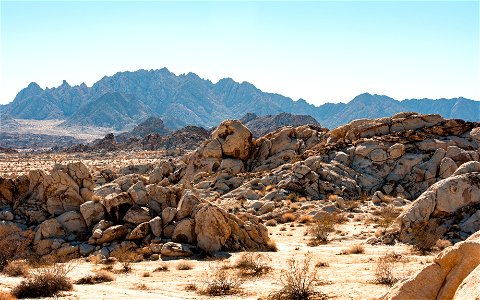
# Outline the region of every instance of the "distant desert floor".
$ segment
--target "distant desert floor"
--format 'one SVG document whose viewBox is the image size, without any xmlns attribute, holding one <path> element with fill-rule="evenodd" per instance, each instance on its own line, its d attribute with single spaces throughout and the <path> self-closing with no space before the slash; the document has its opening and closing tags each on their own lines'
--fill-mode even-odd
<svg viewBox="0 0 480 300">
<path fill-rule="evenodd" d="M 50 171 L 55 164 L 64 164 L 81 161 L 84 164 L 92 171 L 106 169 L 110 169 L 116 172 L 121 168 L 131 165 L 150 164 L 165 158 L 165 151 L 143 151 L 127 152 L 121 151 L 118 153 L 106 153 L 101 155 L 97 154 L 81 153 L 70 154 L 66 153 L 47 153 L 37 154 L 27 153 L 5 154 L 0 153 L 0 177 L 14 177 L 28 173 L 29 171 L 38 169 L 46 171 Z"/>
<path fill-rule="evenodd" d="M 356 216 L 345 224 L 337 225 L 335 234 L 327 245 L 308 246 L 309 236 L 305 234 L 307 226 L 296 222 L 280 224 L 275 227 L 268 227 L 272 239 L 277 242 L 278 252 L 264 252 L 263 254 L 271 260 L 271 271 L 261 277 L 247 277 L 241 288 L 241 294 L 215 297 L 221 299 L 263 299 L 274 291 L 280 289 L 279 280 L 281 270 L 286 268 L 288 260 L 292 258 L 303 258 L 306 253 L 311 252 L 312 265 L 320 262 L 327 266 L 317 267 L 317 276 L 316 289 L 332 299 L 370 299 L 381 296 L 389 286 L 375 283 L 375 272 L 377 259 L 388 251 L 394 251 L 404 257 L 405 262 L 397 264 L 394 271 L 394 277 L 403 278 L 421 268 L 432 260 L 432 255 L 421 256 L 412 251 L 410 246 L 399 244 L 393 246 L 364 244 L 365 252 L 361 254 L 341 254 L 342 251 L 355 244 L 363 244 L 367 238 L 373 236 L 376 229 L 374 224 L 365 224 Z M 193 270 L 177 270 L 176 265 L 182 260 L 172 259 L 163 261 L 169 266 L 169 271 L 161 272 L 153 272 L 160 265 L 161 260 L 132 263 L 132 272 L 128 274 L 117 273 L 115 281 L 90 285 L 74 285 L 74 290 L 62 294 L 61 298 L 68 299 L 209 299 L 213 297 L 201 295 L 194 291 L 186 291 L 188 284 L 194 284 L 200 289 L 211 274 L 211 266 L 228 262 L 233 265 L 243 253 L 239 252 L 224 260 L 200 259 L 191 259 Z M 96 265 L 81 259 L 74 262 L 75 266 L 69 275 L 74 281 L 106 266 L 101 263 Z M 8 277 L 2 274 L 0 278 L 0 290 L 9 290 L 21 281 L 22 277 Z M 121 265 L 117 262 L 114 268 L 119 269 Z"/>
<path fill-rule="evenodd" d="M 64 127 L 58 126 L 66 120 L 48 120 L 14 119 L 20 126 L 16 131 L 19 133 L 40 134 L 52 135 L 57 136 L 71 136 L 80 140 L 89 141 L 100 138 L 103 138 L 106 134 L 111 133 L 117 134 L 120 131 L 110 128 L 88 126 Z"/>
</svg>

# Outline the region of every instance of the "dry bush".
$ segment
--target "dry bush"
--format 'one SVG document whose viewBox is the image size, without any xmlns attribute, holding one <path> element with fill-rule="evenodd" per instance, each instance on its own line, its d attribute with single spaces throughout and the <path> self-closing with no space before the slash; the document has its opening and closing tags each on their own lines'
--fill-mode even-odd
<svg viewBox="0 0 480 300">
<path fill-rule="evenodd" d="M 105 282 L 110 282 L 115 280 L 115 275 L 111 272 L 103 270 L 98 270 L 100 271 L 96 271 L 93 275 L 88 275 L 84 277 L 81 278 L 74 283 L 78 284 L 95 284 Z"/>
<path fill-rule="evenodd" d="M 346 249 L 342 250 L 341 254 L 349 254 L 347 255 L 354 254 L 363 254 L 365 253 L 365 249 L 364 245 L 360 244 L 355 244 L 353 245 L 352 245 Z"/>
<path fill-rule="evenodd" d="M 348 201 L 345 201 L 345 210 L 350 211 L 350 212 L 358 208 L 360 208 L 362 202 L 360 201 L 362 200 L 352 200 Z"/>
<path fill-rule="evenodd" d="M 387 251 L 384 255 L 378 258 L 376 267 L 375 272 L 375 280 L 377 283 L 384 284 L 391 286 L 399 280 L 395 275 L 397 267 L 398 267 L 398 263 L 406 263 L 407 259 L 400 254 L 395 252 L 391 252 Z"/>
<path fill-rule="evenodd" d="M 87 261 L 92 263 L 96 265 L 102 262 L 102 256 L 99 254 L 95 255 L 90 255 L 87 259 Z"/>
<path fill-rule="evenodd" d="M 142 277 L 149 277 L 152 275 L 148 272 L 144 272 L 142 275 Z"/>
<path fill-rule="evenodd" d="M 235 265 L 236 268 L 241 270 L 241 275 L 246 276 L 259 276 L 268 272 L 272 269 L 270 265 L 271 261 L 265 254 L 248 252 L 242 254 L 237 261 Z"/>
<path fill-rule="evenodd" d="M 436 221 L 432 220 L 428 221 L 425 221 L 417 225 L 412 228 L 412 239 L 414 243 L 414 249 L 418 250 L 421 254 L 425 255 L 427 253 L 431 251 L 443 234 Z"/>
<path fill-rule="evenodd" d="M 313 239 L 311 244 L 315 245 L 320 243 L 324 243 L 328 242 L 328 238 L 333 231 L 334 233 L 335 221 L 335 217 L 331 215 L 326 215 L 321 219 L 316 221 L 310 225 L 307 231 Z"/>
<path fill-rule="evenodd" d="M 179 262 L 178 262 L 176 266 L 176 269 L 179 270 L 189 270 L 193 269 L 194 266 L 192 262 L 187 260 L 183 260 Z"/>
<path fill-rule="evenodd" d="M 168 265 L 167 264 L 163 262 L 164 263 L 160 263 L 159 267 L 158 267 L 153 271 L 156 272 L 162 272 L 169 271 Z"/>
<path fill-rule="evenodd" d="M 282 287 L 279 291 L 274 292 L 268 296 L 268 299 L 277 300 L 296 300 L 311 299 L 312 297 L 321 298 L 321 294 L 315 289 L 316 274 L 317 272 L 316 268 L 312 267 L 311 260 L 311 254 L 307 253 L 303 259 L 299 260 L 293 258 L 288 261 L 288 268 L 281 271 L 280 280 Z"/>
<path fill-rule="evenodd" d="M 188 291 L 197 291 L 197 287 L 196 284 L 192 283 L 191 284 L 187 284 L 185 287 L 185 290 Z"/>
<path fill-rule="evenodd" d="M 273 227 L 277 226 L 277 221 L 275 219 L 271 219 L 265 222 L 265 226 L 269 226 Z"/>
<path fill-rule="evenodd" d="M 313 216 L 309 215 L 301 215 L 298 220 L 298 222 L 303 224 L 307 223 L 311 223 L 314 222 Z"/>
<path fill-rule="evenodd" d="M 436 248 L 440 251 L 441 251 L 451 246 L 452 246 L 452 244 L 449 240 L 443 239 L 438 239 L 435 244 L 435 248 Z"/>
<path fill-rule="evenodd" d="M 290 212 L 289 212 L 282 214 L 281 218 L 281 222 L 283 223 L 292 222 L 296 220 L 297 216 L 294 214 Z"/>
<path fill-rule="evenodd" d="M 329 267 L 330 266 L 328 262 L 326 261 L 318 261 L 315 265 L 316 268 L 327 267 Z"/>
<path fill-rule="evenodd" d="M 73 286 L 67 275 L 71 270 L 70 265 L 58 264 L 53 265 L 55 266 L 37 269 L 31 276 L 13 288 L 12 294 L 19 298 L 28 298 L 51 297 L 56 296 L 59 292 L 72 290 Z"/>
<path fill-rule="evenodd" d="M 378 210 L 373 213 L 376 217 L 374 220 L 379 226 L 386 228 L 388 228 L 398 216 L 401 213 L 401 209 L 398 209 L 391 205 L 389 205 L 385 207 L 382 207 Z"/>
<path fill-rule="evenodd" d="M 16 300 L 17 298 L 11 294 L 7 292 L 0 291 L 0 300 Z"/>
<path fill-rule="evenodd" d="M 0 223 L 0 271 L 7 265 L 9 261 L 13 260 L 17 255 L 27 252 L 28 246 L 28 241 L 21 236 L 21 230 L 16 226 L 12 224 Z"/>
<path fill-rule="evenodd" d="M 27 262 L 22 260 L 14 260 L 16 261 L 11 261 L 7 263 L 3 270 L 3 273 L 9 276 L 15 277 L 20 276 L 25 277 L 29 275 L 30 269 L 29 271 L 29 266 Z"/>
<path fill-rule="evenodd" d="M 127 249 L 123 250 L 120 250 L 115 253 L 116 258 L 117 258 L 121 265 L 121 267 L 120 271 L 125 273 L 126 274 L 131 272 L 132 270 L 132 263 L 135 259 L 137 255 L 133 252 L 132 252 Z"/>
<path fill-rule="evenodd" d="M 238 293 L 240 291 L 240 287 L 243 282 L 242 278 L 234 270 L 230 269 L 225 269 L 218 266 L 210 266 L 210 270 L 208 274 L 209 279 L 205 283 L 205 288 L 199 291 L 202 294 L 211 296 L 215 296 L 230 295 Z"/>
<path fill-rule="evenodd" d="M 133 288 L 137 290 L 147 290 L 150 288 L 145 284 L 141 283 L 137 283 L 136 285 L 135 283 Z"/>
<path fill-rule="evenodd" d="M 298 199 L 298 195 L 295 193 L 293 192 L 289 194 L 288 193 L 287 200 L 290 200 L 292 202 L 296 202 Z"/>
<path fill-rule="evenodd" d="M 271 252 L 277 252 L 278 250 L 278 248 L 276 242 L 274 240 L 270 239 L 267 243 L 266 246 L 267 250 Z"/>
</svg>

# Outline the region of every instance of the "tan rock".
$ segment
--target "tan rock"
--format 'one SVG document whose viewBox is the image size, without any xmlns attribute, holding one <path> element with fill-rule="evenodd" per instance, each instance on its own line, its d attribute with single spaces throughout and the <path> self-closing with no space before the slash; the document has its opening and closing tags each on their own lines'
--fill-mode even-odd
<svg viewBox="0 0 480 300">
<path fill-rule="evenodd" d="M 67 234 L 72 233 L 80 233 L 86 231 L 87 228 L 84 220 L 81 213 L 76 211 L 69 211 L 57 217 L 58 222 L 59 222 L 66 231 Z"/>
<path fill-rule="evenodd" d="M 129 233 L 127 234 L 126 239 L 127 240 L 136 240 L 145 238 L 148 234 L 150 230 L 150 227 L 148 222 L 145 222 L 140 224 L 136 227 Z"/>
<path fill-rule="evenodd" d="M 176 219 L 177 220 L 181 220 L 191 214 L 195 206 L 199 204 L 200 202 L 198 199 L 191 190 L 185 190 L 177 206 Z M 169 218 L 164 219 L 168 221 Z"/>
<path fill-rule="evenodd" d="M 195 228 L 195 222 L 193 219 L 187 218 L 182 220 L 175 225 L 175 229 L 172 236 L 172 241 L 180 243 L 184 243 L 193 244 L 196 242 Z"/>
<path fill-rule="evenodd" d="M 185 248 L 182 244 L 178 243 L 171 242 L 167 242 L 162 246 L 161 253 L 163 256 L 172 257 L 188 257 L 192 255 L 192 253 L 189 249 Z"/>
<path fill-rule="evenodd" d="M 105 208 L 112 221 L 117 222 L 122 220 L 127 212 L 133 205 L 133 201 L 128 193 L 124 192 L 117 195 L 109 195 L 102 199 L 101 202 Z"/>
<path fill-rule="evenodd" d="M 219 251 L 231 234 L 231 230 L 227 220 L 223 212 L 216 206 L 209 204 L 205 204 L 195 213 L 195 232 L 197 236 L 197 246 L 201 249 L 209 253 L 213 253 Z"/>
<path fill-rule="evenodd" d="M 93 225 L 97 223 L 101 220 L 105 218 L 105 209 L 103 205 L 101 203 L 92 201 L 88 201 L 80 205 L 80 211 L 84 219 L 87 226 L 87 227 L 91 227 Z"/>
<path fill-rule="evenodd" d="M 212 134 L 212 139 L 216 139 L 220 142 L 222 150 L 223 156 L 241 159 L 241 160 L 245 160 L 249 158 L 250 153 L 252 146 L 252 134 L 240 121 L 236 120 L 227 120 L 222 122 Z"/>
</svg>

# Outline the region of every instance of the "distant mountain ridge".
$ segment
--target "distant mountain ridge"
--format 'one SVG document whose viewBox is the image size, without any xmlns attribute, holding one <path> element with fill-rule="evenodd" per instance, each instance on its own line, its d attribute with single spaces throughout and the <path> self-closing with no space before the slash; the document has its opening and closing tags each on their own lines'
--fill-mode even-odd
<svg viewBox="0 0 480 300">
<path fill-rule="evenodd" d="M 333 128 L 359 118 L 375 118 L 388 116 L 404 111 L 412 111 L 420 113 L 438 113 L 447 118 L 458 118 L 470 121 L 480 121 L 480 102 L 463 98 L 433 100 L 429 99 L 412 99 L 400 101 L 381 95 L 361 94 L 348 103 L 329 103 L 316 107 L 302 99 L 295 101 L 290 98 L 277 94 L 263 92 L 248 82 L 239 83 L 229 78 L 222 79 L 216 83 L 201 78 L 193 73 L 177 75 L 164 68 L 159 70 L 140 70 L 133 72 L 119 72 L 112 76 L 105 76 L 91 87 L 85 85 L 71 86 L 65 81 L 57 88 L 43 89 L 35 83 L 30 84 L 19 92 L 13 101 L 6 105 L 0 106 L 0 111 L 3 118 L 36 119 L 66 119 L 62 126 L 99 126 L 125 130 L 130 129 L 151 116 L 160 117 L 167 128 L 176 129 L 189 125 L 194 125 L 208 128 L 216 125 L 225 119 L 239 119 L 250 111 L 259 116 L 276 115 L 284 112 L 300 115 L 311 115 L 324 127 Z"/>
</svg>

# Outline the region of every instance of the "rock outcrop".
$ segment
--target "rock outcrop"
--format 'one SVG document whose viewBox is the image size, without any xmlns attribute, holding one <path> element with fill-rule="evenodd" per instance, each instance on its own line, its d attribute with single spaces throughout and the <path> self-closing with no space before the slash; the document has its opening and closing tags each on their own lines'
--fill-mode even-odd
<svg viewBox="0 0 480 300">
<path fill-rule="evenodd" d="M 446 249 L 436 256 L 432 263 L 427 266 L 411 277 L 396 284 L 389 291 L 382 299 L 478 299 L 480 292 L 478 288 L 479 278 L 478 270 L 480 267 L 480 231 L 466 240 Z"/>
</svg>

